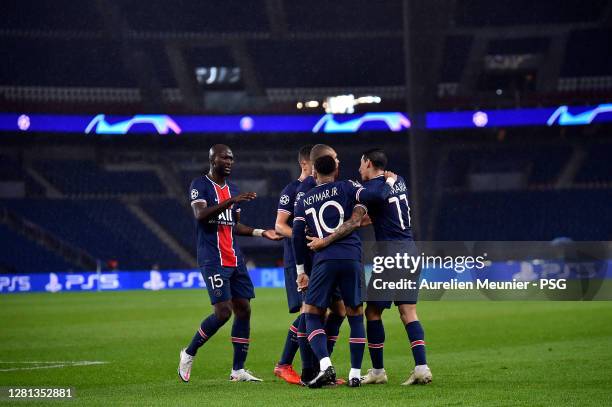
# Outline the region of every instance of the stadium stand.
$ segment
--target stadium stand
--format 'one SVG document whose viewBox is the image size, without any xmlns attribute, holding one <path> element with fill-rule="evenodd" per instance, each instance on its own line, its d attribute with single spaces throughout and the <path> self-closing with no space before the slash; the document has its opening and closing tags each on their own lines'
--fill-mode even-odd
<svg viewBox="0 0 612 407">
<path fill-rule="evenodd" d="M 223 111 L 226 100 L 238 100 L 231 113 L 297 113 L 296 102 L 345 94 L 382 96 L 381 105 L 368 105 L 370 111 L 406 111 L 407 105 L 405 42 L 402 2 L 334 1 L 318 0 L 273 10 L 284 2 L 227 0 L 212 7 L 205 2 L 152 0 L 145 5 L 133 0 L 114 2 L 57 0 L 51 5 L 32 0 L 7 0 L 0 16 L 0 45 L 12 62 L 0 66 L 0 107 L 2 111 L 135 114 L 148 112 L 198 114 Z M 193 220 L 186 196 L 191 180 L 206 171 L 208 146 L 221 140 L 236 148 L 237 162 L 231 178 L 243 191 L 257 191 L 258 199 L 243 205 L 242 218 L 250 225 L 272 228 L 280 189 L 297 176 L 295 148 L 305 143 L 328 142 L 339 148 L 342 177 L 356 178 L 359 153 L 373 146 L 386 146 L 391 169 L 405 176 L 409 185 L 414 182 L 408 149 L 412 140 L 402 133 L 369 135 L 365 132 L 342 138 L 305 134 L 186 136 L 162 140 L 156 136 L 72 139 L 63 134 L 30 136 L 13 134 L 9 150 L 0 152 L 0 181 L 4 186 L 0 204 L 103 262 L 116 258 L 123 269 L 147 269 L 157 262 L 162 268 L 193 267 L 195 253 Z M 426 182 L 429 231 L 421 239 L 550 239 L 563 235 L 578 239 L 611 237 L 605 204 L 612 186 L 612 152 L 608 128 L 595 126 L 588 131 L 520 128 L 529 138 L 515 140 L 513 131 L 485 129 L 478 133 L 444 135 L 445 139 L 423 152 L 431 174 L 425 174 Z M 430 110 L 484 109 L 609 103 L 612 75 L 610 15 L 612 9 L 606 0 L 554 2 L 517 0 L 503 3 L 480 0 L 459 0 L 446 11 L 448 20 L 431 32 L 441 33 L 433 62 L 423 70 L 434 72 L 422 85 L 433 85 L 438 91 Z M 3 226 L 2 239 L 23 243 L 33 259 L 20 259 L 18 250 L 5 250 L 2 261 L 21 270 L 46 271 L 73 266 L 48 259 L 50 250 Z M 238 67 L 242 71 L 239 85 L 199 84 L 194 70 L 200 67 Z M 248 258 L 274 265 L 280 253 L 251 238 L 244 248 Z M 535 65 L 513 67 L 513 58 L 527 55 Z M 490 57 L 501 57 L 500 68 L 485 66 Z M 87 153 L 62 151 L 64 147 L 84 149 Z M 213 96 L 222 103 L 209 104 Z"/>
<path fill-rule="evenodd" d="M 75 270 L 75 266 L 67 262 L 61 257 L 47 250 L 42 246 L 28 239 L 16 232 L 10 229 L 5 224 L 0 224 L 0 240 L 2 243 L 2 250 L 0 250 L 0 271 L 10 273 L 14 273 L 38 271 L 64 271 Z"/>
<path fill-rule="evenodd" d="M 589 147 L 587 157 L 584 161 L 576 177 L 576 182 L 581 183 L 593 183 L 612 182 L 612 145 L 608 144 L 601 144 L 597 143 Z"/>
<path fill-rule="evenodd" d="M 436 228 L 436 239 L 441 240 L 495 241 L 508 240 L 537 240 L 546 241 L 561 237 L 568 237 L 574 240 L 610 240 L 612 236 L 612 217 L 608 209 L 612 198 L 612 190 L 558 190 L 556 191 L 527 191 L 450 193 L 444 198 Z"/>
<path fill-rule="evenodd" d="M 90 194 L 113 195 L 138 194 L 161 194 L 165 192 L 156 174 L 150 171 L 108 171 L 101 168 L 92 161 L 80 160 L 51 160 L 47 161 L 38 161 L 32 166 L 64 193 L 70 195 L 85 195 Z"/>
</svg>

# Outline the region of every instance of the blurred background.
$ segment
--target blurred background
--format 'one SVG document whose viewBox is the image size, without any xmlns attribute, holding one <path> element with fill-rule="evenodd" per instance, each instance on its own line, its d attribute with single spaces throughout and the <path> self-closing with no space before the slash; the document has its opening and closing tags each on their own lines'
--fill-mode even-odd
<svg viewBox="0 0 612 407">
<path fill-rule="evenodd" d="M 358 179 L 359 156 L 367 148 L 382 147 L 389 153 L 390 168 L 404 176 L 410 185 L 413 227 L 418 240 L 611 240 L 612 228 L 612 123 L 594 120 L 575 126 L 542 123 L 519 126 L 489 126 L 475 114 L 473 127 L 433 129 L 423 119 L 428 112 L 512 110 L 520 119 L 527 109 L 573 106 L 601 107 L 600 118 L 612 111 L 612 36 L 612 1 L 439 0 L 381 1 L 348 0 L 299 2 L 283 0 L 168 1 L 100 0 L 4 0 L 0 17 L 0 112 L 20 116 L 14 130 L 3 128 L 0 138 L 0 273 L 108 269 L 134 270 L 195 268 L 195 232 L 188 197 L 190 180 L 208 170 L 208 148 L 216 142 L 231 145 L 236 159 L 232 179 L 245 191 L 257 191 L 258 199 L 244 206 L 242 220 L 250 226 L 273 228 L 280 189 L 298 176 L 297 151 L 304 144 L 327 143 L 339 150 L 342 177 Z M 217 131 L 161 134 L 154 130 L 116 135 L 63 131 L 60 125 L 50 131 L 37 131 L 29 116 L 50 115 L 115 115 L 126 118 L 139 114 L 258 117 L 332 114 L 340 122 L 343 114 L 361 115 L 375 112 L 400 112 L 410 118 L 411 128 L 394 131 L 368 130 L 367 126 L 351 133 Z M 260 239 L 243 239 L 240 246 L 252 265 L 281 266 L 283 246 Z"/>
</svg>

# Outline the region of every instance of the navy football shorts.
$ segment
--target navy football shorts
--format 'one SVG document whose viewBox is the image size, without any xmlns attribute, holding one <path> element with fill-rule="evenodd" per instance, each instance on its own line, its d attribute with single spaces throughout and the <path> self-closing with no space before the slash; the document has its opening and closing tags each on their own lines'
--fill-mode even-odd
<svg viewBox="0 0 612 407">
<path fill-rule="evenodd" d="M 361 272 L 362 266 L 360 262 L 355 260 L 326 260 L 315 265 L 311 273 L 308 289 L 306 294 L 305 303 L 311 305 L 321 308 L 328 308 L 333 292 L 339 287 L 341 296 L 346 306 L 355 307 L 362 303 L 361 292 Z"/>
<path fill-rule="evenodd" d="M 384 309 L 390 309 L 393 303 L 397 306 L 404 304 L 415 304 L 418 302 L 416 301 L 367 301 L 367 305 L 371 305 L 377 307 L 375 308 Z"/>
<path fill-rule="evenodd" d="M 294 313 L 299 311 L 301 307 L 302 303 L 302 296 L 299 291 L 298 293 L 296 279 L 297 281 L 297 275 L 296 266 L 286 267 L 284 269 L 285 285 L 287 297 L 288 307 L 290 313 Z"/>
<path fill-rule="evenodd" d="M 418 285 L 420 273 L 420 269 L 415 273 L 410 273 L 404 270 L 390 269 L 386 273 L 394 273 L 398 276 L 395 278 L 403 278 L 417 282 L 416 289 L 410 290 L 405 290 L 401 292 L 386 292 L 386 296 L 379 293 L 372 295 L 372 286 L 367 287 L 367 297 L 366 301 L 368 305 L 374 306 L 380 309 L 389 309 L 393 303 L 397 306 L 404 304 L 416 304 L 418 300 Z M 411 240 L 405 240 L 403 241 L 386 241 L 378 242 L 378 255 L 394 257 L 398 253 L 402 254 L 407 253 L 415 257 L 418 253 L 415 243 Z M 372 297 L 374 300 L 367 300 Z M 388 298 L 380 298 L 385 296 Z"/>
<path fill-rule="evenodd" d="M 213 265 L 201 267 L 201 272 L 204 278 L 211 302 L 213 305 L 217 303 L 227 301 L 233 298 L 239 298 L 250 299 L 255 297 L 254 287 L 245 265 L 243 264 L 238 264 L 238 267 L 225 267 L 218 265 Z"/>
</svg>

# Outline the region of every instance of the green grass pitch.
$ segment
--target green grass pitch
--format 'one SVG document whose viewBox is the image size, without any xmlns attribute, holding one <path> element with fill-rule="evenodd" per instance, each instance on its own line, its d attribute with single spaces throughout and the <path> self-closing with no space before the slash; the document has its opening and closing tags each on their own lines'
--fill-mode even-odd
<svg viewBox="0 0 612 407">
<path fill-rule="evenodd" d="M 72 402 L 45 400 L 36 404 L 113 405 L 163 405 L 172 406 L 203 405 L 271 405 L 276 406 L 325 405 L 377 406 L 396 405 L 440 406 L 513 405 L 535 406 L 554 405 L 612 405 L 612 302 L 421 302 L 418 310 L 426 332 L 428 360 L 434 376 L 434 382 L 427 386 L 399 386 L 414 366 L 405 332 L 394 309 L 385 313 L 386 331 L 385 361 L 390 383 L 353 389 L 345 387 L 314 390 L 286 384 L 273 377 L 272 369 L 279 356 L 291 317 L 287 314 L 284 291 L 279 289 L 259 289 L 253 303 L 252 340 L 247 367 L 266 381 L 262 383 L 229 383 L 232 354 L 228 324 L 200 350 L 193 367 L 191 383 L 180 383 L 176 372 L 179 350 L 188 343 L 202 318 L 212 310 L 205 290 L 3 295 L 0 300 L 0 386 L 50 386 L 75 388 L 77 399 Z M 345 377 L 349 370 L 348 329 L 345 322 L 333 357 L 338 373 Z M 16 370 L 39 365 L 19 363 L 30 361 L 104 361 L 108 364 L 44 369 Z M 366 349 L 363 371 L 371 365 Z"/>
</svg>

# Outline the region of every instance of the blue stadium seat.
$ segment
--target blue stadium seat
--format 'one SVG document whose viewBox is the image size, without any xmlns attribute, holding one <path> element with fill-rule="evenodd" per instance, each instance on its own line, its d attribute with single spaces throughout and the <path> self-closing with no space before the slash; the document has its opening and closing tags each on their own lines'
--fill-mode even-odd
<svg viewBox="0 0 612 407">
<path fill-rule="evenodd" d="M 2 250 L 0 250 L 0 271 L 17 273 L 34 272 L 47 272 L 77 270 L 79 269 L 54 253 L 49 251 L 44 247 L 30 240 L 16 232 L 8 228 L 6 225 L 0 224 L 0 240 L 2 243 Z"/>
<path fill-rule="evenodd" d="M 578 173 L 577 173 L 575 181 L 579 183 L 598 182 L 608 182 L 612 181 L 612 162 L 610 158 L 612 155 L 612 145 L 608 144 L 597 144 L 589 148 L 585 159 Z"/>
<path fill-rule="evenodd" d="M 77 195 L 88 194 L 112 194 L 116 195 L 127 194 L 161 194 L 165 192 L 156 174 L 151 171 L 107 171 L 99 167 L 93 161 L 79 160 L 58 160 L 54 161 L 38 161 L 33 165 L 39 172 L 64 193 Z"/>
<path fill-rule="evenodd" d="M 195 228 L 195 221 L 191 210 L 188 204 L 184 204 L 174 199 L 147 199 L 140 202 L 141 208 L 158 223 L 182 245 L 186 249 L 194 255 L 196 247 Z"/>
<path fill-rule="evenodd" d="M 547 241 L 562 236 L 570 237 L 575 240 L 609 240 L 612 236 L 612 214 L 609 210 L 609 204 L 612 200 L 612 190 L 562 190 L 556 191 L 479 192 L 445 194 L 439 215 L 435 235 L 435 240 L 479 240 L 483 241 L 522 240 L 540 240 Z"/>
<path fill-rule="evenodd" d="M 156 263 L 167 268 L 187 266 L 120 202 L 113 200 L 59 200 L 29 199 L 27 200 L 2 200 L 0 204 L 34 222 L 64 240 L 87 251 L 93 256 L 102 260 L 117 259 L 122 269 L 145 269 Z"/>
</svg>

